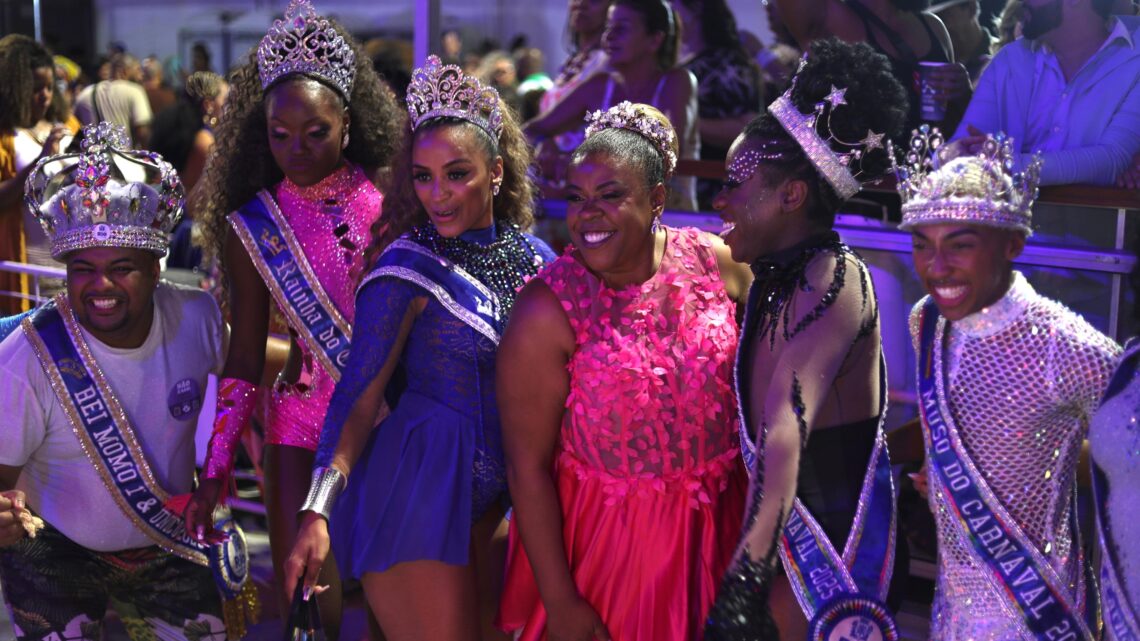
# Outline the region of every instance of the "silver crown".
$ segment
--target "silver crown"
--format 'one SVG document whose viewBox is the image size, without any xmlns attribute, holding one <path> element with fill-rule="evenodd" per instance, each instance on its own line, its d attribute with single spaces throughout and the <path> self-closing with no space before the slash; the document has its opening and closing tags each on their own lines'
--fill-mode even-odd
<svg viewBox="0 0 1140 641">
<path fill-rule="evenodd" d="M 1012 139 L 1002 133 L 987 136 L 979 154 L 947 159 L 943 136 L 939 129 L 924 125 L 914 131 L 902 165 L 897 162 L 892 148 L 890 154 L 902 203 L 902 220 L 899 227 L 905 230 L 922 224 L 953 223 L 976 224 L 1031 233 L 1032 205 L 1037 196 L 1040 171 L 1043 162 L 1039 154 L 1034 154 L 1022 172 L 1015 172 L 1015 151 Z"/>
<path fill-rule="evenodd" d="M 804 151 L 809 160 L 842 199 L 846 200 L 862 190 L 858 179 L 862 171 L 856 167 L 867 152 L 884 147 L 884 134 L 869 131 L 862 140 L 855 142 L 843 141 L 835 135 L 830 125 L 830 118 L 835 109 L 847 104 L 845 97 L 846 89 L 833 86 L 824 100 L 816 103 L 812 112 L 805 114 L 800 112 L 790 97 L 796 84 L 793 78 L 792 86 L 768 107 L 768 111 L 795 140 Z M 822 138 L 817 127 L 820 119 L 826 117 L 827 138 Z M 836 151 L 836 145 L 846 151 Z"/>
<path fill-rule="evenodd" d="M 498 141 L 504 128 L 499 95 L 495 88 L 484 86 L 476 77 L 465 74 L 457 65 L 443 65 L 439 56 L 429 55 L 424 66 L 414 69 L 407 91 L 406 102 L 413 132 L 424 123 L 437 118 L 450 117 L 462 119 L 477 125 L 489 134 L 493 140 Z"/>
<path fill-rule="evenodd" d="M 104 122 L 85 127 L 81 153 L 50 156 L 38 162 L 25 183 L 25 204 L 37 218 L 51 240 L 52 256 L 61 260 L 68 252 L 91 247 L 118 247 L 144 249 L 164 256 L 167 250 L 169 235 L 181 215 L 185 199 L 184 189 L 174 168 L 154 152 L 131 150 L 124 127 Z"/>
<path fill-rule="evenodd" d="M 356 68 L 355 54 L 352 47 L 333 27 L 328 19 L 319 15 L 308 0 L 292 0 L 287 8 L 283 19 L 275 20 L 257 48 L 257 64 L 262 88 L 266 89 L 283 77 L 294 74 L 315 76 L 331 84 L 347 99 L 351 96 Z"/>
<path fill-rule="evenodd" d="M 600 131 L 613 128 L 629 130 L 646 138 L 655 146 L 660 153 L 664 162 L 666 177 L 671 176 L 677 164 L 677 156 L 673 149 L 676 138 L 674 130 L 657 119 L 639 112 L 638 106 L 628 101 L 623 101 L 605 111 L 597 110 L 587 115 L 586 120 L 589 124 L 585 133 L 587 138 Z"/>
</svg>

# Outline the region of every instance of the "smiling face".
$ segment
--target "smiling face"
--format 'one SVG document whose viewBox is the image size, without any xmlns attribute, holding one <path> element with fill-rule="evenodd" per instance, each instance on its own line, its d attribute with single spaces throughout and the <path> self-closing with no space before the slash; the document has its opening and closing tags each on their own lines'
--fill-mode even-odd
<svg viewBox="0 0 1140 641">
<path fill-rule="evenodd" d="M 604 152 L 596 152 L 571 164 L 567 174 L 568 203 L 567 223 L 571 240 L 590 269 L 612 285 L 643 281 L 651 275 L 655 237 L 651 231 L 652 220 L 663 211 L 666 192 L 664 185 L 647 186 L 642 172 L 627 162 L 623 162 Z"/>
<path fill-rule="evenodd" d="M 611 63 L 619 65 L 628 64 L 646 57 L 655 59 L 657 51 L 663 43 L 664 33 L 648 33 L 643 15 L 631 8 L 624 5 L 614 5 L 609 8 L 606 27 L 602 37 L 603 47 Z"/>
<path fill-rule="evenodd" d="M 265 98 L 269 147 L 276 163 L 288 179 L 299 186 L 310 186 L 327 177 L 342 164 L 342 145 L 349 123 L 348 114 L 340 98 L 334 91 L 314 80 L 295 76 L 271 88 Z"/>
<path fill-rule="evenodd" d="M 445 237 L 455 237 L 470 229 L 488 228 L 493 222 L 493 185 L 501 182 L 503 175 L 503 161 L 500 155 L 489 159 L 487 140 L 479 138 L 486 135 L 474 125 L 463 123 L 446 123 L 418 130 L 415 135 L 412 152 L 412 178 L 416 194 L 438 232 Z"/>
<path fill-rule="evenodd" d="M 1025 237 L 1022 233 L 984 226 L 955 223 L 920 225 L 912 229 L 913 255 L 916 271 L 926 290 L 932 297 L 944 317 L 951 321 L 959 320 L 995 303 L 1004 296 L 1011 283 L 1012 260 L 1019 256 L 1025 245 Z"/>
<path fill-rule="evenodd" d="M 735 262 L 750 263 L 781 248 L 786 226 L 791 222 L 784 205 L 788 198 L 787 191 L 790 181 L 778 178 L 768 163 L 777 161 L 776 157 L 765 160 L 757 142 L 741 136 L 735 141 L 726 158 L 727 178 L 722 189 L 714 199 L 713 206 L 724 224 L 720 235 L 729 247 Z"/>
<path fill-rule="evenodd" d="M 81 325 L 100 341 L 112 347 L 131 348 L 140 346 L 148 335 L 153 317 L 153 295 L 159 279 L 159 260 L 153 253 L 139 249 L 96 247 L 74 251 L 66 256 L 66 281 L 68 297 Z"/>
</svg>

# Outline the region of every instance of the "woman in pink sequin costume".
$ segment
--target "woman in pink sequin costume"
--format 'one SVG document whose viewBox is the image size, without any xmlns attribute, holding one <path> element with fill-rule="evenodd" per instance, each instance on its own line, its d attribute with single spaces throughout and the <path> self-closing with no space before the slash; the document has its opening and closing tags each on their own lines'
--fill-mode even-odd
<svg viewBox="0 0 1140 641">
<path fill-rule="evenodd" d="M 574 154 L 569 172 L 568 226 L 575 246 L 522 290 L 499 353 L 499 399 L 514 512 L 507 574 L 498 625 L 523 639 L 570 638 L 697 640 L 719 579 L 731 557 L 744 504 L 746 476 L 735 450 L 738 445 L 730 376 L 737 335 L 734 305 L 752 278 L 745 267 L 732 262 L 723 243 L 696 230 L 668 228 L 658 222 L 666 199 L 665 183 L 676 159 L 675 135 L 667 119 L 652 107 L 622 103 L 597 118 Z"/>
<path fill-rule="evenodd" d="M 293 0 L 283 20 L 275 22 L 248 63 L 236 70 L 227 107 L 217 129 L 216 149 L 207 170 L 203 223 L 208 251 L 220 259 L 229 296 L 230 345 L 218 392 L 218 410 L 201 482 L 185 513 L 189 532 L 209 537 L 211 514 L 230 482 L 236 447 L 253 414 L 265 368 L 265 349 L 272 314 L 288 326 L 291 341 L 288 361 L 271 389 L 265 432 L 264 489 L 275 575 L 283 577 L 283 564 L 296 536 L 296 514 L 306 494 L 320 427 L 350 341 L 355 287 L 360 277 L 371 226 L 379 219 L 382 196 L 373 182 L 389 162 L 405 118 L 390 90 L 380 82 L 365 54 L 344 30 L 321 16 L 305 1 Z M 328 639 L 338 638 L 340 618 L 340 584 L 335 564 L 328 563 L 321 581 L 331 587 L 320 597 L 321 617 Z M 288 596 L 279 592 L 280 611 L 287 612 Z"/>
</svg>

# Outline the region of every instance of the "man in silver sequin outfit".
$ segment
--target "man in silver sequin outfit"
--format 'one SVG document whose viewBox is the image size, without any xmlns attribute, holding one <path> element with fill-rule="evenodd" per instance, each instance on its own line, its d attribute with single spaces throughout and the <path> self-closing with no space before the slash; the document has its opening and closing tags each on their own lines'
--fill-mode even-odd
<svg viewBox="0 0 1140 641">
<path fill-rule="evenodd" d="M 1012 595 L 1027 564 L 1003 577 L 975 546 L 989 535 L 969 536 L 970 512 L 954 502 L 955 483 L 934 472 L 936 450 L 932 449 L 944 416 L 950 439 L 977 471 L 972 483 L 994 508 L 994 514 L 1005 514 L 1023 534 L 1028 555 L 1043 565 L 1038 575 L 1056 577 L 1060 598 L 1079 617 L 1086 609 L 1082 558 L 1073 529 L 1075 473 L 1086 429 L 1120 351 L 1117 345 L 1063 305 L 1039 295 L 1012 265 L 1025 246 L 1036 187 L 1036 163 L 1023 175 L 1010 176 L 1002 167 L 1011 147 L 1005 139 L 990 140 L 980 155 L 957 158 L 928 173 L 918 150 L 938 147 L 937 133 L 920 132 L 911 148 L 910 170 L 899 170 L 903 209 L 902 228 L 912 232 L 915 269 L 929 295 L 916 305 L 911 316 L 911 331 L 917 352 L 926 340 L 933 369 L 926 380 L 938 380 L 941 415 L 931 417 L 933 403 L 923 403 L 930 506 L 938 525 L 939 567 L 930 639 L 1000 641 L 1047 638 L 1041 630 L 1034 631 L 1034 600 L 1042 604 L 1050 592 L 1029 593 L 1021 607 Z M 934 333 L 921 337 L 923 309 L 937 314 Z"/>
</svg>

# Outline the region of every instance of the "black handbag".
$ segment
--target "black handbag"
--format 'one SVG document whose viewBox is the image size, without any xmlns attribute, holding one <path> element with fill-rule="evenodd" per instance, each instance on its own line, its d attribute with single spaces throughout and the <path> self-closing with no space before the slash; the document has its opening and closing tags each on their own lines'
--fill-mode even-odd
<svg viewBox="0 0 1140 641">
<path fill-rule="evenodd" d="M 308 601 L 303 599 L 303 581 L 299 580 L 293 596 L 289 617 L 285 626 L 284 641 L 325 641 L 326 638 L 321 624 L 316 595 L 312 595 Z"/>
</svg>

